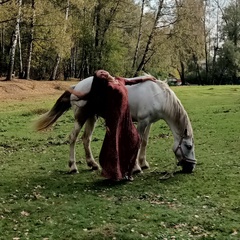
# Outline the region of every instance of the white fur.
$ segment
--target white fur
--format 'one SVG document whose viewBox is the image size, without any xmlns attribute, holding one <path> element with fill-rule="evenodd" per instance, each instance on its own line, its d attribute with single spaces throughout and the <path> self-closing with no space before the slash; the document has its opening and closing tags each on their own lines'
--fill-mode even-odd
<svg viewBox="0 0 240 240">
<path fill-rule="evenodd" d="M 165 120 L 173 133 L 174 139 L 173 152 L 177 148 L 182 138 L 181 146 L 184 156 L 190 159 L 195 159 L 193 136 L 193 130 L 188 115 L 180 101 L 166 83 L 159 80 L 156 82 L 148 81 L 143 83 L 127 86 L 129 98 L 129 104 L 132 117 L 137 121 L 137 128 L 142 140 L 142 143 L 139 152 L 134 171 L 141 171 L 142 168 L 148 168 L 149 164 L 146 160 L 146 148 L 151 124 L 161 119 Z M 75 143 L 78 135 L 84 123 L 85 123 L 85 130 L 82 137 L 88 166 L 97 169 L 98 165 L 95 161 L 92 154 L 90 146 L 92 133 L 94 129 L 96 118 L 89 119 L 86 121 L 81 121 L 83 109 L 87 101 L 77 101 L 73 94 L 71 97 L 71 103 L 73 107 L 75 118 L 75 123 L 74 128 L 70 136 L 70 158 L 69 162 L 70 172 L 78 172 L 75 159 Z M 89 77 L 81 81 L 75 86 L 75 90 L 83 92 L 89 92 L 91 87 L 93 77 Z M 174 153 L 179 161 L 180 161 L 183 156 L 179 149 Z M 192 145 L 191 151 L 185 147 Z M 183 135 L 185 131 L 187 134 Z"/>
</svg>

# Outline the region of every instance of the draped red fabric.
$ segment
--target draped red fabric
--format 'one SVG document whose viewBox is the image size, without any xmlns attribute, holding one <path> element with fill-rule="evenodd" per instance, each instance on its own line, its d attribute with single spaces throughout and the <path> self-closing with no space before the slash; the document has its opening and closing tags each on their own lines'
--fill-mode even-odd
<svg viewBox="0 0 240 240">
<path fill-rule="evenodd" d="M 127 89 L 125 86 L 125 80 L 122 78 L 117 78 L 119 85 L 112 82 L 108 82 L 106 89 L 105 95 L 104 112 L 107 130 L 105 136 L 99 157 L 99 161 L 102 168 L 102 175 L 108 179 L 117 180 L 121 180 L 126 176 L 130 177 L 135 163 L 138 151 L 140 144 L 140 138 L 136 128 L 133 123 L 131 118 L 130 111 L 128 104 L 128 94 Z"/>
</svg>

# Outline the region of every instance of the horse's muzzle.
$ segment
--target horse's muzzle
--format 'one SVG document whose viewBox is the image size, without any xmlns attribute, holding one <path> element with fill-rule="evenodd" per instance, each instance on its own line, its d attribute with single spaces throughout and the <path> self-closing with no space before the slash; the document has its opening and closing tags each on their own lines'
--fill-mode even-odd
<svg viewBox="0 0 240 240">
<path fill-rule="evenodd" d="M 196 163 L 195 163 L 184 161 L 183 160 L 179 162 L 178 163 L 177 165 L 182 167 L 182 172 L 185 173 L 192 173 L 196 165 Z"/>
</svg>

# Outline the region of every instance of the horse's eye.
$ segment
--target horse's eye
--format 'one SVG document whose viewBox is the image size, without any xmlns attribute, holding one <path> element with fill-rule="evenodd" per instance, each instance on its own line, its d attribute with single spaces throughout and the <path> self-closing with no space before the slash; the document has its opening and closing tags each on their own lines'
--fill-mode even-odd
<svg viewBox="0 0 240 240">
<path fill-rule="evenodd" d="M 192 149 L 192 145 L 186 145 L 188 144 L 185 145 L 188 150 L 191 150 Z"/>
</svg>

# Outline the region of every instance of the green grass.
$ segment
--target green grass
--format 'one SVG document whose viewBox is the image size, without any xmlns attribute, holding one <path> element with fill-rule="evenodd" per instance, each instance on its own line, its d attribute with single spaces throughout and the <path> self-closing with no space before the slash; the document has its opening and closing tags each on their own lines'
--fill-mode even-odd
<svg viewBox="0 0 240 240">
<path fill-rule="evenodd" d="M 132 183 L 120 183 L 112 184 L 102 178 L 99 172 L 91 172 L 85 164 L 83 148 L 80 139 L 77 145 L 77 153 L 78 165 L 80 173 L 75 175 L 68 175 L 68 157 L 69 153 L 68 136 L 73 126 L 73 118 L 71 110 L 60 118 L 53 130 L 43 133 L 37 133 L 31 130 L 31 121 L 41 112 L 50 108 L 57 98 L 52 97 L 48 100 L 41 100 L 1 103 L 0 112 L 0 239 L 43 239 L 48 240 L 62 239 L 118 239 L 124 240 L 147 239 L 240 239 L 240 197 L 239 193 L 240 179 L 239 145 L 240 141 L 240 86 L 192 86 L 188 87 L 172 87 L 188 112 L 192 123 L 195 139 L 195 148 L 198 164 L 193 174 L 177 174 L 172 178 L 165 180 L 160 179 L 162 171 L 174 169 L 175 160 L 171 149 L 173 142 L 173 137 L 165 122 L 161 121 L 154 124 L 151 130 L 147 155 L 152 168 L 135 177 Z M 97 159 L 104 135 L 104 129 L 99 122 L 93 136 L 92 149 Z"/>
</svg>

